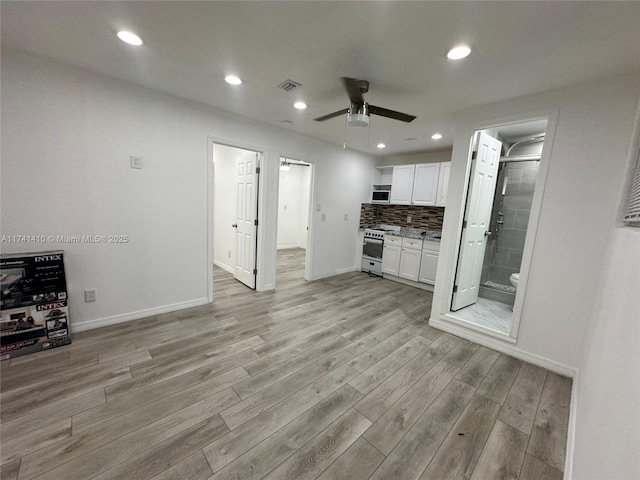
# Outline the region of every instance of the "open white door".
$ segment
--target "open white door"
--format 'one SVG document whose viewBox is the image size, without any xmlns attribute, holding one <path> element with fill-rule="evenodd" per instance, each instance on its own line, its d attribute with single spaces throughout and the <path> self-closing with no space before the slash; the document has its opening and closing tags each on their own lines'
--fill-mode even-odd
<svg viewBox="0 0 640 480">
<path fill-rule="evenodd" d="M 233 226 L 236 230 L 236 264 L 234 270 L 234 278 L 255 290 L 256 284 L 256 259 L 257 237 L 257 206 L 259 153 L 250 153 L 236 158 L 237 186 L 236 192 L 237 198 L 237 205 L 236 222 Z"/>
<path fill-rule="evenodd" d="M 487 236 L 490 234 L 489 225 L 501 150 L 501 142 L 484 133 L 480 132 L 477 140 L 471 172 L 459 255 L 451 310 L 455 311 L 470 305 L 477 301 Z"/>
</svg>

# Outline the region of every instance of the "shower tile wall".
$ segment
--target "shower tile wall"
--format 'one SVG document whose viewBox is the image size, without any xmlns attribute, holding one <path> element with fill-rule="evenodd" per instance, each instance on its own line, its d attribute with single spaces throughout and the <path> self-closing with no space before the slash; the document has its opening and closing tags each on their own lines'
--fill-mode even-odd
<svg viewBox="0 0 640 480">
<path fill-rule="evenodd" d="M 442 231 L 444 212 L 444 207 L 413 206 L 403 205 L 366 204 L 361 204 L 360 224 L 360 228 L 372 228 L 380 224 L 385 224 L 430 230 Z M 408 216 L 412 217 L 411 224 L 406 221 Z"/>
<path fill-rule="evenodd" d="M 535 161 L 506 163 L 505 175 L 508 179 L 501 210 L 504 214 L 504 222 L 502 230 L 494 234 L 488 242 L 481 279 L 482 283 L 489 281 L 504 285 L 511 285 L 509 278 L 512 273 L 519 272 L 531 208 L 536 177 L 538 172 L 539 162 Z M 492 222 L 492 228 L 495 233 L 495 218 L 499 209 L 495 207 Z M 498 197 L 502 191 L 499 184 Z"/>
</svg>

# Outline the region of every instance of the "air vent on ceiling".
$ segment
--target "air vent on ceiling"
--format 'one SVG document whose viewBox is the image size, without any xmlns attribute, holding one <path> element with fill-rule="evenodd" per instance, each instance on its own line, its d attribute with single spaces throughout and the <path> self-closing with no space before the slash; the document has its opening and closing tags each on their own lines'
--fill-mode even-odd
<svg viewBox="0 0 640 480">
<path fill-rule="evenodd" d="M 290 92 L 296 89 L 301 86 L 301 84 L 292 80 L 288 79 L 278 85 L 278 89 L 279 88 L 287 92 Z"/>
</svg>

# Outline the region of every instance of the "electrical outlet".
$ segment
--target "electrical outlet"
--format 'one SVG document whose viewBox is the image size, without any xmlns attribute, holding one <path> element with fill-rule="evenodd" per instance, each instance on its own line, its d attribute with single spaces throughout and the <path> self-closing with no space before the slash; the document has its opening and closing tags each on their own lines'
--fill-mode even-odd
<svg viewBox="0 0 640 480">
<path fill-rule="evenodd" d="M 344 220 L 348 220 L 348 213 L 345 213 L 344 216 Z"/>
<path fill-rule="evenodd" d="M 324 221 L 326 220 L 326 215 L 327 214 L 323 213 L 321 215 L 321 220 Z"/>
<path fill-rule="evenodd" d="M 85 297 L 85 303 L 95 302 L 97 299 L 97 294 L 96 289 L 87 289 L 84 291 Z"/>
<path fill-rule="evenodd" d="M 412 221 L 412 216 L 408 215 L 407 218 L 407 223 L 411 223 Z"/>
<path fill-rule="evenodd" d="M 228 258 L 231 258 L 231 251 L 228 251 Z"/>
<path fill-rule="evenodd" d="M 141 169 L 142 167 L 142 157 L 138 156 L 130 156 L 130 165 L 132 169 Z"/>
<path fill-rule="evenodd" d="M 319 202 L 316 207 L 318 213 L 319 212 L 321 211 L 321 205 Z"/>
</svg>

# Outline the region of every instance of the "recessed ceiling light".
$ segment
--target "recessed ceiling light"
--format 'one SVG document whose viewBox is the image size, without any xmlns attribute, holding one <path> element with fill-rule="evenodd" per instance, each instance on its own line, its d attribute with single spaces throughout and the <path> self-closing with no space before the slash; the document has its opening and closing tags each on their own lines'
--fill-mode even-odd
<svg viewBox="0 0 640 480">
<path fill-rule="evenodd" d="M 471 47 L 465 44 L 461 44 L 456 46 L 449 50 L 447 54 L 447 58 L 451 60 L 457 60 L 462 59 L 470 55 L 471 51 Z"/>
<path fill-rule="evenodd" d="M 117 34 L 118 38 L 126 43 L 131 44 L 129 45 L 139 46 L 143 43 L 140 37 L 133 33 L 128 31 L 119 31 Z"/>
<path fill-rule="evenodd" d="M 382 149 L 386 147 L 387 146 L 383 143 L 379 143 L 378 145 L 377 143 L 377 148 Z"/>
<path fill-rule="evenodd" d="M 234 75 L 228 75 L 225 77 L 225 81 L 230 84 L 233 85 L 238 85 L 242 84 L 242 80 L 238 77 Z"/>
<path fill-rule="evenodd" d="M 288 120 L 282 120 L 281 123 L 287 125 L 293 124 L 292 123 L 292 121 Z"/>
<path fill-rule="evenodd" d="M 434 140 L 438 140 L 443 138 L 442 134 L 438 133 L 436 133 L 431 136 L 431 138 Z"/>
<path fill-rule="evenodd" d="M 294 103 L 294 108 L 301 110 L 303 110 L 307 108 L 307 104 L 301 101 L 298 101 Z"/>
</svg>

